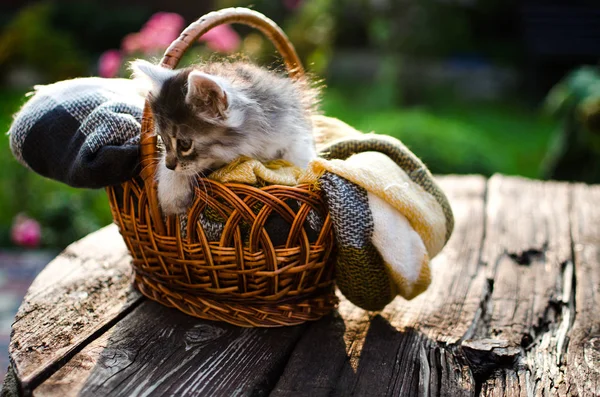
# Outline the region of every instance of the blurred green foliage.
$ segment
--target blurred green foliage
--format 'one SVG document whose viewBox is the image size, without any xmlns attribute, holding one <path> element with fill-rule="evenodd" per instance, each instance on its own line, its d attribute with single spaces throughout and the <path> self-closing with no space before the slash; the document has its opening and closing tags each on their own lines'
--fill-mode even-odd
<svg viewBox="0 0 600 397">
<path fill-rule="evenodd" d="M 357 87 L 334 86 L 328 89 L 323 102 L 323 109 L 326 115 L 339 118 L 361 131 L 391 135 L 401 140 L 426 163 L 432 172 L 442 174 L 457 173 L 462 174 L 477 173 L 489 176 L 497 172 L 512 175 L 521 175 L 533 178 L 540 177 L 540 166 L 556 122 L 518 103 L 463 103 L 442 99 L 445 97 L 432 98 L 424 105 L 399 110 L 390 99 L 389 86 L 382 82 L 374 85 Z"/>
<path fill-rule="evenodd" d="M 339 4 L 332 0 L 307 1 L 295 0 L 274 1 L 270 0 L 258 0 L 251 2 L 244 0 L 217 0 L 215 9 L 230 7 L 250 7 L 268 16 L 281 26 L 290 39 L 303 63 L 312 73 L 323 74 L 326 70 L 332 54 L 335 36 L 336 20 L 334 10 Z M 263 45 L 266 41 L 263 37 L 255 34 L 255 30 L 244 27 L 235 27 L 243 33 L 251 33 L 252 37 L 262 42 L 259 46 L 261 51 L 254 52 L 252 57 L 267 63 L 273 60 L 272 45 Z"/>
<path fill-rule="evenodd" d="M 575 69 L 553 88 L 547 97 L 545 105 L 545 110 L 560 122 L 560 128 L 556 129 L 548 155 L 544 162 L 544 177 L 562 180 L 575 180 L 590 183 L 600 183 L 600 68 L 588 66 Z"/>
<path fill-rule="evenodd" d="M 146 6 L 120 5 L 114 10 L 102 2 L 90 1 L 73 2 L 43 1 L 34 3 L 21 9 L 7 22 L 0 26 L 0 76 L 6 77 L 12 71 L 26 71 L 33 75 L 28 78 L 35 78 L 37 83 L 46 83 L 95 73 L 97 57 L 103 51 L 110 48 L 118 48 L 123 36 L 139 28 L 152 13 Z"/>
<path fill-rule="evenodd" d="M 85 50 L 85 55 L 94 57 L 110 48 L 119 48 L 121 41 L 126 34 L 136 31 L 146 22 L 153 12 L 147 5 L 139 4 L 128 4 L 124 2 L 117 4 L 107 4 L 103 1 L 88 1 L 53 2 L 52 20 L 53 26 L 60 26 L 62 31 L 71 34 L 76 41 L 78 47 Z"/>
<path fill-rule="evenodd" d="M 82 53 L 78 50 L 73 37 L 56 28 L 50 23 L 53 8 L 51 3 L 38 3 L 23 9 L 3 30 L 0 36 L 0 70 L 5 72 L 10 68 L 19 68 L 26 67 L 31 68 L 41 75 L 44 80 L 53 81 L 81 75 L 85 73 L 87 66 Z"/>
<path fill-rule="evenodd" d="M 112 220 L 106 195 L 103 190 L 87 190 L 71 188 L 63 184 L 43 177 L 24 167 L 13 157 L 9 147 L 8 137 L 4 136 L 0 141 L 0 246 L 11 246 L 10 228 L 16 214 L 25 213 L 39 222 L 42 227 L 42 247 L 62 248 L 81 237 L 111 222 Z M 26 99 L 21 91 L 0 90 L 0 131 L 8 131 L 14 113 Z"/>
</svg>

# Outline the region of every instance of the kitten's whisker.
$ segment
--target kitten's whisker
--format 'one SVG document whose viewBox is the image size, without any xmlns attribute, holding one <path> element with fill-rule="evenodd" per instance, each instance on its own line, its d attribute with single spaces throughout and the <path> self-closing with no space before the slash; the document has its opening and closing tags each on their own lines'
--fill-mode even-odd
<svg viewBox="0 0 600 397">
<path fill-rule="evenodd" d="M 208 197 L 208 190 L 206 186 L 206 183 L 200 179 L 198 178 L 204 178 L 204 174 L 200 171 L 196 171 L 195 174 L 194 179 L 199 189 L 200 187 L 199 182 L 201 182 L 205 193 L 206 197 Z M 206 198 L 204 203 L 208 205 L 208 201 Z"/>
<path fill-rule="evenodd" d="M 198 182 L 197 177 L 196 175 L 192 175 L 191 177 L 190 175 L 190 178 L 195 186 L 195 188 L 196 186 L 199 190 L 200 186 Z"/>
<path fill-rule="evenodd" d="M 160 161 L 162 157 L 159 155 L 155 156 L 157 157 L 151 157 L 150 159 L 146 160 L 141 160 L 147 163 L 147 166 L 152 164 L 156 164 L 160 163 Z"/>
<path fill-rule="evenodd" d="M 197 173 L 200 177 L 201 179 L 196 178 L 196 181 L 200 181 L 205 191 L 207 198 L 209 196 L 207 185 L 204 181 L 204 180 L 206 177 L 201 171 Z M 211 194 L 213 193 L 211 190 Z M 211 189 L 212 191 L 212 188 Z"/>
<path fill-rule="evenodd" d="M 208 179 L 208 177 L 203 173 L 205 172 L 199 171 L 200 174 L 203 179 Z M 214 191 L 212 187 L 212 184 L 209 184 L 209 186 L 211 190 L 211 195 L 214 195 Z M 204 182 L 203 183 L 204 185 Z"/>
<path fill-rule="evenodd" d="M 142 167 L 142 168 L 139 173 L 140 174 L 144 173 L 148 168 L 154 165 L 155 164 L 150 163 Z M 154 163 L 156 164 L 158 163 Z"/>
</svg>

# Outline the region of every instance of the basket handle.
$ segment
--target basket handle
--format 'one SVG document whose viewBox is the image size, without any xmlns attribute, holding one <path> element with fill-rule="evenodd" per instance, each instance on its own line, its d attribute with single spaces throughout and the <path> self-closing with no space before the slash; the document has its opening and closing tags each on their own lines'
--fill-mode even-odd
<svg viewBox="0 0 600 397">
<path fill-rule="evenodd" d="M 260 31 L 272 42 L 283 59 L 290 77 L 299 78 L 304 75 L 304 70 L 295 49 L 283 31 L 270 19 L 256 11 L 245 8 L 239 7 L 235 8 L 228 8 L 208 13 L 188 26 L 180 35 L 167 49 L 159 65 L 171 69 L 175 68 L 186 50 L 202 35 L 211 29 L 222 24 L 238 23 L 250 26 Z M 149 203 L 150 215 L 159 233 L 164 234 L 165 228 L 159 208 L 157 199 L 155 175 L 157 163 L 157 139 L 154 129 L 152 114 L 148 101 L 146 101 L 143 112 L 141 131 L 140 149 L 141 159 L 141 169 L 140 174 L 143 179 Z"/>
</svg>

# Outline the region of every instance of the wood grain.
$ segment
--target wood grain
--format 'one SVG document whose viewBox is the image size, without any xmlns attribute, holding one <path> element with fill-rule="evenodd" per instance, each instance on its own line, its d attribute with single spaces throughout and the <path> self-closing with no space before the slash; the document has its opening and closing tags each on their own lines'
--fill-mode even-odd
<svg viewBox="0 0 600 397">
<path fill-rule="evenodd" d="M 34 387 L 50 372 L 64 361 L 94 334 L 128 310 L 141 296 L 130 287 L 131 269 L 129 263 L 130 257 L 116 227 L 112 225 L 104 228 L 71 245 L 45 268 L 31 285 L 15 318 L 9 350 L 15 372 L 20 380 L 22 389 L 26 392 Z"/>
<path fill-rule="evenodd" d="M 489 279 L 494 282 L 482 328 L 475 333 L 481 332 L 486 337 L 509 341 L 513 346 L 527 346 L 534 342 L 539 333 L 545 330 L 544 321 L 559 319 L 563 295 L 563 274 L 565 266 L 571 261 L 571 246 L 569 216 L 569 185 L 565 183 L 552 183 L 495 175 L 488 182 L 488 201 L 486 211 L 486 236 L 482 257 Z"/>
<path fill-rule="evenodd" d="M 456 218 L 455 231 L 447 246 L 433 262 L 433 282 L 428 291 L 411 301 L 397 299 L 379 315 L 369 313 L 342 299 L 339 310 L 340 316 L 333 316 L 311 325 L 296 347 L 284 372 L 271 396 L 377 395 L 411 396 L 426 392 L 434 396 L 442 390 L 449 395 L 472 395 L 476 387 L 470 371 L 443 346 L 447 343 L 457 343 L 472 327 L 472 323 L 479 315 L 481 298 L 485 295 L 486 285 L 485 275 L 478 271 L 484 227 L 484 208 L 485 180 L 480 177 L 443 177 L 438 180 L 448 196 Z"/>
<path fill-rule="evenodd" d="M 533 395 L 567 395 L 569 385 L 564 376 L 565 366 L 566 332 L 572 321 L 572 260 L 569 216 L 570 194 L 570 184 L 547 182 L 495 175 L 488 182 L 488 197 L 486 209 L 486 235 L 482 256 L 488 279 L 492 281 L 490 294 L 484 305 L 484 313 L 474 332 L 473 338 L 487 338 L 488 346 L 504 344 L 502 360 L 494 365 L 494 355 L 499 355 L 499 348 L 489 350 L 480 349 L 475 365 L 485 362 L 490 364 L 488 369 L 475 375 L 482 384 L 484 395 L 497 395 L 509 385 L 524 387 L 524 365 L 530 374 L 527 386 Z M 501 368 L 501 376 L 494 372 L 497 368 Z"/>
<path fill-rule="evenodd" d="M 572 230 L 575 265 L 576 291 L 576 311 L 574 324 L 569 336 L 568 354 L 567 358 L 569 365 L 567 369 L 568 378 L 576 387 L 579 396 L 600 396 L 600 206 L 600 186 L 594 186 L 576 185 L 573 190 L 573 197 L 571 209 Z"/>
<path fill-rule="evenodd" d="M 254 328 L 240 328 L 224 323 L 201 320 L 162 306 L 152 301 L 145 301 L 130 314 L 75 356 L 63 367 L 34 391 L 34 396 L 104 396 L 108 395 L 125 396 L 187 396 L 194 395 L 219 396 L 264 395 L 271 390 L 283 367 L 291 350 L 306 326 L 285 327 L 276 329 Z"/>
<path fill-rule="evenodd" d="M 499 397 L 528 397 L 532 395 L 531 391 L 528 387 L 528 374 L 526 370 L 521 370 L 517 371 L 510 369 L 500 369 L 495 372 L 494 375 L 485 380 L 481 387 L 480 396 Z"/>
</svg>

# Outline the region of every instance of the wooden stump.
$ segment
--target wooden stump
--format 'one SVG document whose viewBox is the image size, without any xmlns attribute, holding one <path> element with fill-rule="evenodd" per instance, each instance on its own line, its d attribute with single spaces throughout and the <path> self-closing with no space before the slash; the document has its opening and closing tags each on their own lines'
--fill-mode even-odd
<svg viewBox="0 0 600 397">
<path fill-rule="evenodd" d="M 69 396 L 264 395 L 281 396 L 477 396 L 600 396 L 600 187 L 535 181 L 496 175 L 488 180 L 475 176 L 438 178 L 455 211 L 456 227 L 449 244 L 433 262 L 433 282 L 428 291 L 411 301 L 398 298 L 379 313 L 366 312 L 343 299 L 337 312 L 315 323 L 276 329 L 243 329 L 225 324 L 195 319 L 147 300 L 130 288 L 129 256 L 115 226 L 109 226 L 70 246 L 41 273 L 30 289 L 15 319 L 10 347 L 11 366 L 2 395 Z"/>
</svg>

